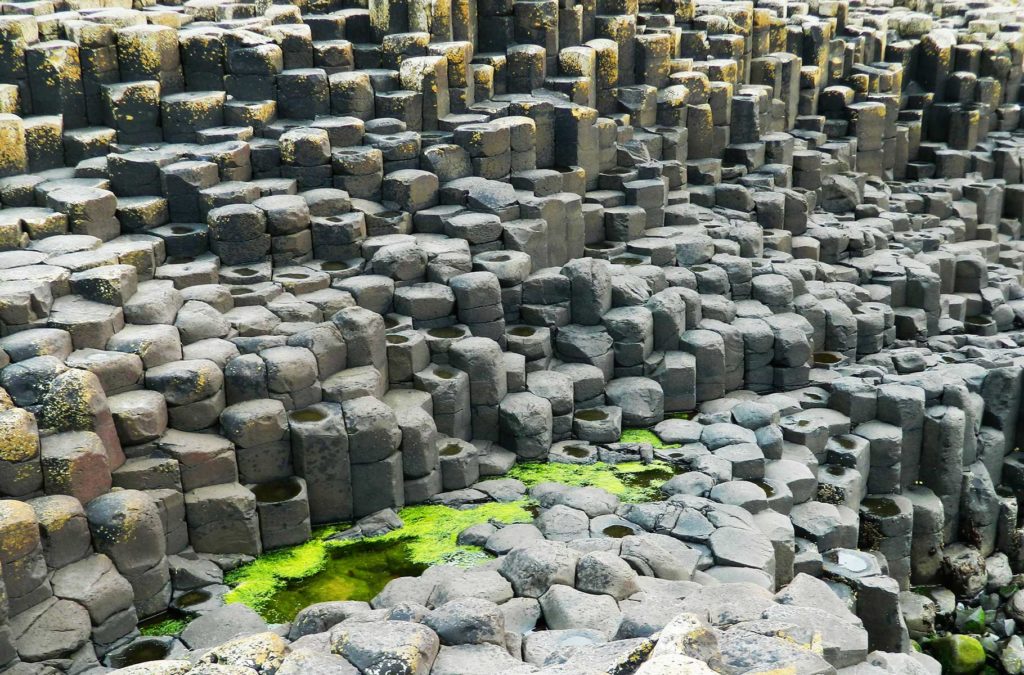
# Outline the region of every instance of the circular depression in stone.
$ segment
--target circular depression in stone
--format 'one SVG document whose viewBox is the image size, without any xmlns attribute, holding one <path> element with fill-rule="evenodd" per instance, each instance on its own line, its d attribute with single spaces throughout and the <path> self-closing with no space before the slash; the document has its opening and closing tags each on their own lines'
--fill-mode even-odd
<svg viewBox="0 0 1024 675">
<path fill-rule="evenodd" d="M 170 653 L 167 645 L 160 640 L 139 640 L 129 646 L 118 655 L 118 662 L 122 668 L 149 662 L 163 660 Z"/>
<path fill-rule="evenodd" d="M 294 421 L 299 422 L 315 422 L 324 420 L 327 416 L 326 413 L 321 410 L 314 408 L 300 410 L 294 411 L 290 414 L 290 418 Z"/>
<path fill-rule="evenodd" d="M 284 478 L 259 484 L 252 487 L 251 490 L 256 497 L 257 501 L 261 503 L 278 503 L 290 500 L 299 494 L 302 488 L 298 481 L 293 478 Z"/>
<path fill-rule="evenodd" d="M 463 337 L 465 334 L 462 329 L 453 327 L 448 327 L 444 328 L 435 328 L 428 330 L 428 335 L 435 338 L 448 339 Z"/>
</svg>

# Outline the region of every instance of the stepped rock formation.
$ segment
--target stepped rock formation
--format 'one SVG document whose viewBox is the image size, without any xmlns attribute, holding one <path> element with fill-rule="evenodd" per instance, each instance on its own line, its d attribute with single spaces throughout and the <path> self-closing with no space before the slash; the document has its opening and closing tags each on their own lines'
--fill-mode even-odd
<svg viewBox="0 0 1024 675">
<path fill-rule="evenodd" d="M 1003 0 L 508 0 L 256 0 L 13 0 L 0 2 L 0 671 L 17 674 L 340 673 L 849 673 L 978 672 L 987 657 L 1009 673 L 1024 672 L 1024 595 L 1013 594 L 1024 568 L 1021 395 L 1024 361 L 1024 134 L 1021 123 L 1024 11 Z M 226 572 L 264 552 L 305 542 L 319 524 L 359 522 L 353 536 L 390 530 L 401 507 L 525 498 L 538 503 L 533 524 L 478 523 L 458 537 L 496 557 L 475 569 L 441 565 L 391 582 L 370 603 L 341 600 L 308 606 L 289 624 L 268 626 L 251 608 L 223 602 Z M 595 463 L 662 462 L 675 468 L 660 501 L 632 505 L 599 488 L 497 480 L 518 462 Z M 140 637 L 139 624 L 169 611 L 195 619 L 175 637 Z M 620 440 L 631 429 L 652 429 L 659 446 Z M 925 657 L 910 644 L 942 630 Z"/>
</svg>

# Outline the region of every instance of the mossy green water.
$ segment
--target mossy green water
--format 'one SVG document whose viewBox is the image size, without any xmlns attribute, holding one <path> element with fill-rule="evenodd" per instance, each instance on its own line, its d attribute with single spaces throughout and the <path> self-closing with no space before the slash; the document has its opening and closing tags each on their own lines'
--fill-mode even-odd
<svg viewBox="0 0 1024 675">
<path fill-rule="evenodd" d="M 471 525 L 493 521 L 507 524 L 533 521 L 532 500 L 525 499 L 508 503 L 487 503 L 463 510 L 441 505 L 412 506 L 398 511 L 404 527 L 383 535 L 361 539 L 330 540 L 331 536 L 347 528 L 344 524 L 318 529 L 309 542 L 261 555 L 253 562 L 229 573 L 225 579 L 233 588 L 224 599 L 228 602 L 240 602 L 254 609 L 270 622 L 290 621 L 301 608 L 317 602 L 336 600 L 371 600 L 391 579 L 417 575 L 429 566 L 442 563 L 470 566 L 487 561 L 491 557 L 479 547 L 461 546 L 456 543 L 458 534 Z M 625 502 L 641 502 L 661 499 L 660 486 L 676 473 L 670 464 L 658 461 L 650 464 L 631 462 L 614 465 L 599 462 L 594 464 L 528 463 L 515 465 L 506 477 L 520 479 L 528 488 L 543 482 L 559 482 L 567 485 L 599 487 L 618 496 Z M 629 442 L 644 442 L 667 448 L 648 430 L 629 431 Z"/>
<path fill-rule="evenodd" d="M 336 527 L 327 527 L 317 531 L 310 540 L 302 544 L 266 553 L 250 563 L 228 573 L 224 580 L 235 587 L 224 597 L 227 602 L 240 602 L 263 614 L 265 618 L 272 619 L 275 594 L 286 588 L 289 583 L 294 583 L 313 576 L 322 571 L 327 564 L 327 538 L 340 530 Z"/>
<path fill-rule="evenodd" d="M 291 620 L 299 609 L 309 604 L 331 600 L 370 600 L 393 578 L 418 574 L 430 565 L 444 563 L 471 566 L 490 557 L 478 547 L 460 546 L 455 542 L 459 533 L 471 525 L 493 520 L 504 523 L 527 522 L 532 519 L 526 500 L 512 503 L 486 503 L 471 509 L 460 510 L 441 505 L 426 505 L 409 507 L 398 512 L 405 526 L 390 533 L 365 539 L 329 540 L 330 536 L 344 529 L 336 526 L 321 529 L 306 543 L 266 554 L 229 574 L 225 580 L 235 587 L 225 596 L 226 602 L 240 602 L 255 609 L 269 621 L 278 622 Z"/>
<path fill-rule="evenodd" d="M 369 601 L 393 578 L 401 576 L 416 576 L 423 572 L 427 566 L 411 562 L 407 543 L 399 541 L 361 541 L 345 547 L 326 547 L 326 557 L 323 567 L 316 573 L 301 580 L 288 582 L 273 592 L 271 597 L 272 603 L 265 603 L 257 608 L 268 621 L 281 622 L 290 620 L 304 607 L 327 600 L 352 600 Z"/>
</svg>

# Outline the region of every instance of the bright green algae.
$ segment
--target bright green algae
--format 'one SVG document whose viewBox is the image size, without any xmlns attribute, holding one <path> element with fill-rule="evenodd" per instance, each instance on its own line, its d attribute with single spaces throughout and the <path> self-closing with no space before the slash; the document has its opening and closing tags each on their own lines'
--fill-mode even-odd
<svg viewBox="0 0 1024 675">
<path fill-rule="evenodd" d="M 188 624 L 190 619 L 184 618 L 166 618 L 155 622 L 149 622 L 140 624 L 139 629 L 142 636 L 154 637 L 155 636 L 177 636 Z"/>
<path fill-rule="evenodd" d="M 677 444 L 666 444 L 652 431 L 645 429 L 624 429 L 620 438 L 620 442 L 625 443 L 646 443 L 651 445 L 656 449 L 669 449 L 681 447 Z"/>
<path fill-rule="evenodd" d="M 529 487 L 544 482 L 554 482 L 574 486 L 587 486 L 598 487 L 618 496 L 623 501 L 634 503 L 661 499 L 660 486 L 674 475 L 675 471 L 668 463 L 657 461 L 650 464 L 631 462 L 614 465 L 598 462 L 590 464 L 536 463 L 517 464 L 508 472 L 507 477 L 518 479 Z"/>
<path fill-rule="evenodd" d="M 224 599 L 229 602 L 241 602 L 261 613 L 268 621 L 279 622 L 291 620 L 299 609 L 313 603 L 331 600 L 370 600 L 393 578 L 418 574 L 431 565 L 445 563 L 469 566 L 487 559 L 487 554 L 477 547 L 461 546 L 456 543 L 457 535 L 470 525 L 494 520 L 503 523 L 526 522 L 532 520 L 527 500 L 511 503 L 486 503 L 471 509 L 459 510 L 441 505 L 411 506 L 398 512 L 405 526 L 386 534 L 369 538 L 332 541 L 329 537 L 344 528 L 332 527 L 321 529 L 306 543 L 265 554 L 252 563 L 230 573 L 226 580 L 235 586 Z"/>
<path fill-rule="evenodd" d="M 344 547 L 324 546 L 324 562 L 316 572 L 306 578 L 278 583 L 276 579 L 271 581 L 272 589 L 269 595 L 256 595 L 263 590 L 261 583 L 251 587 L 246 581 L 228 595 L 230 602 L 236 593 L 249 600 L 242 600 L 256 609 L 270 622 L 284 622 L 293 619 L 299 610 L 312 604 L 330 600 L 370 600 L 392 579 L 399 576 L 416 576 L 427 567 L 410 561 L 407 542 L 380 541 L 372 542 L 360 541 Z"/>
<path fill-rule="evenodd" d="M 240 602 L 254 609 L 270 622 L 289 622 L 300 609 L 314 603 L 335 600 L 370 600 L 392 579 L 403 576 L 415 576 L 434 564 L 476 565 L 491 558 L 479 547 L 457 545 L 457 535 L 471 525 L 493 521 L 503 523 L 532 522 L 535 503 L 528 499 L 507 503 L 490 502 L 461 510 L 442 505 L 421 505 L 408 507 L 399 511 L 404 527 L 377 537 L 331 541 L 329 537 L 347 528 L 343 525 L 331 526 L 317 530 L 309 542 L 263 554 L 251 563 L 229 573 L 225 580 L 234 587 L 225 597 L 227 602 Z M 614 465 L 598 462 L 593 464 L 525 463 L 514 466 L 505 477 L 521 480 L 528 488 L 543 482 L 556 482 L 568 485 L 598 487 L 618 496 L 622 501 L 634 503 L 661 499 L 660 486 L 675 474 L 673 467 L 666 462 L 656 461 L 650 464 L 631 462 Z M 658 448 L 677 447 L 663 445 L 652 432 L 644 430 L 625 430 L 621 441 L 649 443 Z"/>
</svg>

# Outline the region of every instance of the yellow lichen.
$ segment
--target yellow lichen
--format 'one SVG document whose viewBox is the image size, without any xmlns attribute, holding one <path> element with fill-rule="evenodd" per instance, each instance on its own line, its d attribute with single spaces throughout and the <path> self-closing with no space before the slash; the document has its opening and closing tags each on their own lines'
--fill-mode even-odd
<svg viewBox="0 0 1024 675">
<path fill-rule="evenodd" d="M 38 456 L 39 440 L 34 418 L 30 412 L 19 408 L 11 408 L 0 413 L 0 460 L 10 462 L 22 462 Z"/>
</svg>

